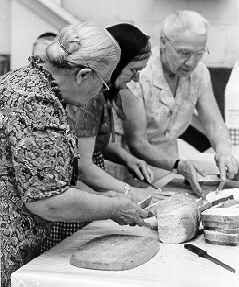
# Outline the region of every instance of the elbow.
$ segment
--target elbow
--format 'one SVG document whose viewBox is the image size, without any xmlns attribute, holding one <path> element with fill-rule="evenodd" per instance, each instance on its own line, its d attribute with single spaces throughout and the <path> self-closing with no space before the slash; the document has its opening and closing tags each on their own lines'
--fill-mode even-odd
<svg viewBox="0 0 239 287">
<path fill-rule="evenodd" d="M 90 174 L 90 170 L 92 165 L 94 165 L 93 161 L 91 160 L 79 159 L 78 164 L 78 170 L 79 176 L 83 181 L 83 179 L 87 179 L 89 174 Z"/>
<path fill-rule="evenodd" d="M 131 150 L 135 153 L 141 153 L 143 149 L 144 150 L 146 149 L 149 144 L 148 140 L 142 137 L 134 137 L 136 138 L 131 138 L 128 142 L 128 144 Z"/>
<path fill-rule="evenodd" d="M 26 208 L 33 214 L 38 216 L 44 219 L 45 220 L 52 222 L 56 222 L 61 220 L 61 218 L 60 214 L 62 213 L 62 208 L 61 210 L 55 206 L 53 205 L 55 204 L 44 202 L 47 200 L 41 200 L 41 201 L 25 203 Z"/>
</svg>

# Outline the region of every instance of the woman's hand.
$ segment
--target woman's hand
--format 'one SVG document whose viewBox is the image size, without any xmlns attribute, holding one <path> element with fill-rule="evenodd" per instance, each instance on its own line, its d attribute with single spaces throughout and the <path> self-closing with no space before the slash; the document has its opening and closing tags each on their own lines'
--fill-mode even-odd
<svg viewBox="0 0 239 287">
<path fill-rule="evenodd" d="M 215 156 L 215 160 L 220 172 L 220 176 L 221 180 L 226 180 L 226 177 L 230 178 L 228 179 L 233 179 L 234 177 L 238 175 L 239 165 L 238 161 L 237 160 L 232 154 L 228 153 L 216 153 Z"/>
<path fill-rule="evenodd" d="M 195 194 L 200 197 L 203 196 L 202 191 L 200 185 L 198 181 L 198 174 L 205 176 L 205 173 L 203 169 L 199 168 L 199 166 L 197 166 L 195 161 L 184 160 L 180 160 L 178 166 L 177 171 L 178 169 L 178 173 L 182 174 L 188 182 L 189 182 L 192 189 Z"/>
<path fill-rule="evenodd" d="M 125 196 L 118 196 L 111 199 L 115 201 L 115 206 L 112 213 L 111 219 L 121 225 L 137 225 L 141 226 L 145 225 L 145 223 L 143 219 L 148 217 L 149 216 L 149 212 L 145 210 L 140 208 L 139 205 L 138 205 Z"/>
<path fill-rule="evenodd" d="M 141 160 L 133 156 L 131 156 L 126 162 L 126 164 L 129 170 L 131 171 L 142 181 L 144 180 L 148 182 L 152 182 L 153 180 L 153 172 L 144 160 Z"/>
</svg>

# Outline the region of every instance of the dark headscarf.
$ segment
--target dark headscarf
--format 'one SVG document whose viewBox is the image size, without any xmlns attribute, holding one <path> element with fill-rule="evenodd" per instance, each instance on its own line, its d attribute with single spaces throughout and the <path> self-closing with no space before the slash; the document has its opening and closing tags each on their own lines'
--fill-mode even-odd
<svg viewBox="0 0 239 287">
<path fill-rule="evenodd" d="M 95 150 L 100 149 L 99 146 L 107 146 L 106 140 L 104 143 L 102 139 L 106 139 L 105 135 L 110 133 L 103 131 L 104 124 L 104 120 L 108 121 L 107 120 L 107 115 L 109 116 L 110 128 L 112 136 L 113 143 L 115 140 L 114 123 L 112 111 L 112 104 L 114 105 L 116 110 L 120 113 L 119 108 L 118 110 L 117 105 L 121 105 L 118 101 L 120 101 L 120 98 L 117 102 L 118 88 L 117 90 L 114 85 L 115 81 L 120 74 L 123 69 L 128 63 L 132 61 L 142 60 L 149 57 L 151 52 L 151 48 L 149 40 L 150 37 L 141 32 L 138 28 L 130 24 L 123 23 L 106 28 L 108 31 L 118 43 L 121 49 L 121 55 L 120 60 L 113 73 L 110 80 L 110 90 L 104 92 L 105 99 L 107 104 L 104 107 L 104 112 L 102 113 L 101 128 L 96 140 L 96 145 Z"/>
<path fill-rule="evenodd" d="M 108 31 L 114 38 L 118 43 L 121 49 L 121 55 L 120 60 L 117 66 L 112 75 L 111 79 L 111 83 L 113 84 L 121 72 L 124 67 L 135 58 L 135 60 L 140 60 L 146 58 L 150 55 L 150 51 L 151 49 L 149 41 L 149 36 L 144 34 L 143 32 L 136 27 L 130 24 L 124 23 L 105 28 L 108 30 Z"/>
</svg>

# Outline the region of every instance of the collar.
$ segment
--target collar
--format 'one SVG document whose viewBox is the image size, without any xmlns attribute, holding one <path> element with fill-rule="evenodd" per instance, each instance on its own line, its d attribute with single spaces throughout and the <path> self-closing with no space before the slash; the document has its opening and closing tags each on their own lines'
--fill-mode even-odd
<svg viewBox="0 0 239 287">
<path fill-rule="evenodd" d="M 162 63 L 160 57 L 160 48 L 159 46 L 152 48 L 152 55 L 149 64 L 151 66 L 152 74 L 152 85 L 162 90 L 170 90 L 169 84 L 168 83 L 164 76 L 163 68 Z M 187 78 L 191 78 L 191 75 L 185 77 L 185 79 Z"/>
</svg>

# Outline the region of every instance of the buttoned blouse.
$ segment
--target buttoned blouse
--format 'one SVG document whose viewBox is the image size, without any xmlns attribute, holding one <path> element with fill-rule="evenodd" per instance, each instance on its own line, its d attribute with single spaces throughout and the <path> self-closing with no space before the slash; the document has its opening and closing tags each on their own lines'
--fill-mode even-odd
<svg viewBox="0 0 239 287">
<path fill-rule="evenodd" d="M 141 101 L 142 101 L 145 109 L 147 121 L 147 136 L 150 143 L 156 145 L 163 145 L 167 148 L 171 145 L 175 144 L 177 138 L 186 130 L 192 119 L 193 114 L 196 113 L 197 104 L 201 96 L 212 91 L 208 88 L 211 86 L 209 72 L 204 63 L 200 62 L 191 74 L 187 76 L 179 76 L 178 85 L 174 96 L 164 75 L 162 65 L 160 58 L 160 48 L 153 48 L 152 55 L 145 69 L 140 72 L 140 78 L 139 82 L 134 82 L 132 81 L 127 85 L 131 92 L 127 97 L 136 97 Z M 124 98 L 121 97 L 122 105 L 124 107 Z"/>
</svg>

